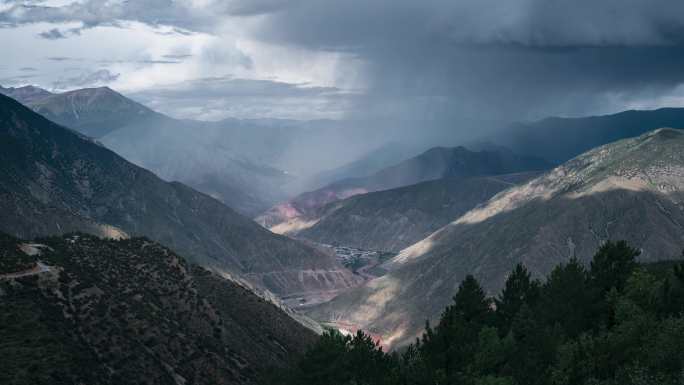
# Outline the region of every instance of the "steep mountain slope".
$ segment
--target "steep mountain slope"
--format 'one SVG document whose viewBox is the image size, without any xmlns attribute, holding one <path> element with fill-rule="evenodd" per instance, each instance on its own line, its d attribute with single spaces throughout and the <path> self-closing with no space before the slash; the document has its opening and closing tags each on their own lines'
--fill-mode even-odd
<svg viewBox="0 0 684 385">
<path fill-rule="evenodd" d="M 610 115 L 590 117 L 572 118 L 550 118 L 527 124 L 517 124 L 501 132 L 491 140 L 508 147 L 517 152 L 541 157 L 555 163 L 561 163 L 595 147 L 618 140 L 638 136 L 646 132 L 662 127 L 684 128 L 684 108 L 663 108 L 650 111 L 642 111 L 632 110 Z"/>
<path fill-rule="evenodd" d="M 17 100 L 49 119 L 98 140 L 133 163 L 153 171 L 162 178 L 171 181 L 180 181 L 210 195 L 251 218 L 285 197 L 280 192 L 281 186 L 291 181 L 291 177 L 282 171 L 253 161 L 240 152 L 241 147 L 256 147 L 249 144 L 259 132 L 250 135 L 251 131 L 257 131 L 254 126 L 243 127 L 236 122 L 212 123 L 174 119 L 156 112 L 106 87 L 75 90 L 57 94 L 32 86 L 16 88 L 0 88 L 0 92 Z"/>
<path fill-rule="evenodd" d="M 641 260 L 650 261 L 679 256 L 684 243 L 684 132 L 672 129 L 659 129 L 636 138 L 623 140 L 594 149 L 525 184 L 506 190 L 419 242 L 406 249 L 384 265 L 390 273 L 367 283 L 362 287 L 341 295 L 312 313 L 317 318 L 365 328 L 383 337 L 389 343 L 402 343 L 412 339 L 423 325 L 426 317 L 434 320 L 449 302 L 466 274 L 474 274 L 491 293 L 496 293 L 504 284 L 506 273 L 521 261 L 536 275 L 547 274 L 553 266 L 574 256 L 586 262 L 601 243 L 608 239 L 625 240 L 642 250 Z"/>
<path fill-rule="evenodd" d="M 540 159 L 520 156 L 508 151 L 486 151 L 474 152 L 462 147 L 449 148 L 435 147 L 419 155 L 377 172 L 367 177 L 343 180 L 314 191 L 302 194 L 285 203 L 276 206 L 257 218 L 257 222 L 277 233 L 288 234 L 311 226 L 317 210 L 326 204 L 360 194 L 406 186 L 425 181 L 449 177 L 454 178 L 494 175 L 546 169 L 549 164 Z"/>
<path fill-rule="evenodd" d="M 479 204 L 486 201 L 498 192 L 537 176 L 538 172 L 523 173 L 461 179 L 455 178 L 447 178 L 424 182 L 414 185 L 388 190 L 359 195 L 327 205 L 317 211 L 314 225 L 293 235 L 326 244 L 338 244 L 368 250 L 399 251 L 422 239 Z"/>
<path fill-rule="evenodd" d="M 272 304 L 261 299 L 246 289 L 196 266 L 191 266 L 167 248 L 143 238 L 117 241 L 105 240 L 82 234 L 40 239 L 28 244 L 0 233 L 0 257 L 14 256 L 33 266 L 2 265 L 0 272 L 0 356 L 4 357 L 0 370 L 0 383 L 7 384 L 69 383 L 106 384 L 255 384 L 270 368 L 288 366 L 316 338 L 315 333 L 297 323 Z"/>
<path fill-rule="evenodd" d="M 77 231 L 112 237 L 144 235 L 163 243 L 198 263 L 247 280 L 251 283 L 280 295 L 312 290 L 340 289 L 354 283 L 354 278 L 331 257 L 302 244 L 271 233 L 217 201 L 182 184 L 164 182 L 153 174 L 126 161 L 108 149 L 51 122 L 9 98 L 0 95 L 0 226 L 0 230 L 23 238 Z"/>
</svg>

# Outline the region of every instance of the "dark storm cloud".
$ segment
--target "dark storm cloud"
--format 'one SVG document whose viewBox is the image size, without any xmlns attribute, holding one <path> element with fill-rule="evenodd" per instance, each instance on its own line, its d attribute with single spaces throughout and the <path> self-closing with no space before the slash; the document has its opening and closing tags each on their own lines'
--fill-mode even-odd
<svg viewBox="0 0 684 385">
<path fill-rule="evenodd" d="M 534 47 L 548 47 L 662 44 L 683 42 L 682 23 L 684 19 L 684 3 L 672 0 L 605 0 L 599 1 L 579 0 L 575 1 L 513 0 L 503 2 L 496 0 L 426 0 L 419 2 L 408 0 L 350 0 L 342 2 L 331 0 L 292 1 L 288 7 L 282 7 L 265 22 L 262 31 L 266 36 L 285 42 L 292 42 L 320 49 L 348 48 L 353 50 L 374 49 L 390 45 L 396 48 L 420 41 L 445 41 L 462 45 L 518 45 Z M 252 2 L 244 0 L 245 5 Z"/>
<path fill-rule="evenodd" d="M 491 0 L 427 0 L 419 2 L 406 0 L 350 0 L 344 1 L 319 0 L 294 2 L 266 15 L 256 34 L 260 39 L 318 50 L 345 52 L 357 56 L 366 64 L 363 73 L 370 92 L 363 105 L 382 112 L 397 111 L 409 115 L 486 115 L 504 118 L 523 118 L 554 114 L 581 114 L 599 110 L 617 95 L 628 99 L 668 92 L 684 80 L 684 2 L 672 0 L 626 0 L 580 1 L 514 0 L 504 2 Z"/>
<path fill-rule="evenodd" d="M 118 25 L 125 20 L 172 27 L 170 31 L 160 29 L 159 33 L 211 32 L 229 17 L 253 18 L 256 22 L 243 32 L 251 38 L 287 46 L 295 46 L 317 51 L 341 52 L 361 63 L 360 73 L 355 75 L 367 90 L 366 98 L 358 98 L 357 109 L 365 114 L 401 116 L 416 118 L 487 117 L 493 119 L 524 119 L 556 114 L 575 115 L 621 108 L 611 103 L 666 95 L 684 80 L 684 1 L 678 0 L 421 0 L 241 0 L 194 2 L 190 0 L 141 0 L 131 1 L 86 0 L 62 6 L 47 6 L 37 1 L 6 1 L 7 7 L 0 14 L 0 26 L 40 22 L 78 22 L 85 28 L 100 25 Z M 59 38 L 69 33 L 62 30 L 45 31 L 46 38 Z M 214 60 L 210 57 L 199 57 L 199 61 Z M 243 66 L 252 67 L 247 57 Z"/>
</svg>

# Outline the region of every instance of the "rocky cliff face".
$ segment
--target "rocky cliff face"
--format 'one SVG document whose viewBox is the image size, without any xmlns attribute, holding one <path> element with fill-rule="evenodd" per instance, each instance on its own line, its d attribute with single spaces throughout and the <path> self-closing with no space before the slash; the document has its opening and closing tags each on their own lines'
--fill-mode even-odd
<svg viewBox="0 0 684 385">
<path fill-rule="evenodd" d="M 421 241 L 405 249 L 385 265 L 389 273 L 341 296 L 311 312 L 317 318 L 362 327 L 382 336 L 390 345 L 410 341 L 420 330 L 426 318 L 435 319 L 452 298 L 465 274 L 474 274 L 492 295 L 497 293 L 505 281 L 507 272 L 520 262 L 537 275 L 546 274 L 556 265 L 574 256 L 587 262 L 601 243 L 607 240 L 625 240 L 642 251 L 640 258 L 647 262 L 679 256 L 684 243 L 684 132 L 671 129 L 659 129 L 633 139 L 623 140 L 594 149 L 526 183 L 501 192 L 482 205 L 468 212 Z"/>
<path fill-rule="evenodd" d="M 3 358 L 0 382 L 16 384 L 61 383 L 114 384 L 130 383 L 153 384 L 255 384 L 271 369 L 291 364 L 315 339 L 315 334 L 292 319 L 279 309 L 240 286 L 199 267 L 190 265 L 182 258 L 163 246 L 144 238 L 113 241 L 82 234 L 54 237 L 27 242 L 0 233 L 0 256 L 3 260 L 11 254 L 23 260 L 23 266 L 0 264 L 0 340 L 0 354 Z"/>
<path fill-rule="evenodd" d="M 217 201 L 180 183 L 167 183 L 148 171 L 132 164 L 93 141 L 55 124 L 9 98 L 0 95 L 0 230 L 24 238 L 78 231 L 114 238 L 143 235 L 165 244 L 196 262 L 279 295 L 309 291 L 345 288 L 356 283 L 355 278 L 331 257 L 303 244 L 271 233 Z"/>
</svg>

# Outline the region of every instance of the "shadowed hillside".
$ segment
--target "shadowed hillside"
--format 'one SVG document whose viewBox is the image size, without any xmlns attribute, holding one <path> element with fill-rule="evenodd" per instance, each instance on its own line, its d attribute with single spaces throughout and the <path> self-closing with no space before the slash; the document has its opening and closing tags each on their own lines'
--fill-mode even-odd
<svg viewBox="0 0 684 385">
<path fill-rule="evenodd" d="M 41 239 L 29 243 L 0 234 L 0 256 L 21 254 L 26 262 L 43 267 L 38 270 L 25 266 L 1 264 L 0 276 L 0 354 L 3 358 L 0 367 L 0 381 L 4 384 L 44 384 L 67 383 L 112 384 L 136 383 L 143 384 L 255 384 L 270 369 L 289 365 L 315 338 L 315 334 L 294 321 L 279 309 L 240 286 L 196 266 L 191 266 L 170 250 L 145 238 L 116 241 L 99 239 L 84 233 Z"/>
</svg>

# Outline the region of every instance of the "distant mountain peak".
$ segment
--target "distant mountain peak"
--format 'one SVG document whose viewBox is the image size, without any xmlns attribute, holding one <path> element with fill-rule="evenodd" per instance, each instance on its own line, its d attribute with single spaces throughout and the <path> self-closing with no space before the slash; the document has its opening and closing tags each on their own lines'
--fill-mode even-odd
<svg viewBox="0 0 684 385">
<path fill-rule="evenodd" d="M 635 137 L 649 132 L 654 134 L 653 130 L 663 127 L 684 128 L 684 108 L 674 108 L 668 107 L 651 110 L 630 110 L 608 115 L 567 118 L 553 117 L 530 123 L 517 123 L 498 133 L 496 137 L 490 140 L 504 145 L 519 153 L 538 156 L 558 164 L 562 163 L 598 146 L 626 138 Z"/>
<path fill-rule="evenodd" d="M 100 138 L 113 131 L 137 121 L 161 115 L 141 104 L 130 99 L 108 87 L 98 87 L 73 90 L 57 94 L 50 94 L 40 99 L 36 99 L 29 102 L 21 101 L 34 110 L 47 118 L 60 124 L 74 129 L 90 137 Z"/>
<path fill-rule="evenodd" d="M 32 85 L 25 85 L 27 86 L 15 87 L 11 87 L 5 88 L 0 85 L 0 94 L 8 96 L 24 104 L 29 104 L 41 100 L 54 94 L 42 88 Z"/>
</svg>

